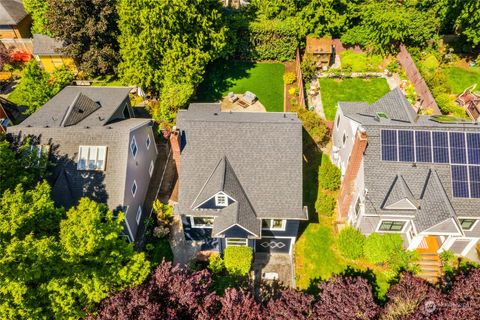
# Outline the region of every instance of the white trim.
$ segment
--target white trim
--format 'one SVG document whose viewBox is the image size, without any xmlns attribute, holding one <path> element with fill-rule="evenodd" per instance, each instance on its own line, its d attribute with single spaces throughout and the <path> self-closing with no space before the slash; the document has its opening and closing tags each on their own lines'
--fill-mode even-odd
<svg viewBox="0 0 480 320">
<path fill-rule="evenodd" d="M 420 234 L 429 235 L 463 235 L 463 233 L 460 226 L 457 223 L 454 218 L 450 218 L 436 224 L 425 230 L 421 232 L 420 233 Z M 430 232 L 428 231 L 447 221 L 449 220 L 453 223 L 456 228 L 458 232 L 459 233 L 445 232 Z"/>
<path fill-rule="evenodd" d="M 152 142 L 149 134 L 147 132 L 147 137 L 145 141 L 146 147 L 146 148 L 148 151 Z"/>
<path fill-rule="evenodd" d="M 381 219 L 378 224 L 376 228 L 375 232 L 380 233 L 403 233 L 409 221 L 408 220 L 390 219 Z M 380 227 L 384 221 L 405 222 L 401 230 L 397 231 L 390 231 L 380 230 Z"/>
<path fill-rule="evenodd" d="M 255 239 L 255 243 L 254 247 L 256 247 L 256 241 L 260 240 L 264 238 L 273 239 L 289 239 L 293 240 L 290 242 L 289 254 L 291 257 L 292 250 L 296 241 L 296 237 L 278 236 L 263 236 L 259 239 Z"/>
<path fill-rule="evenodd" d="M 190 219 L 191 228 L 198 228 L 209 229 L 213 229 L 213 222 L 212 225 L 207 225 L 195 224 L 194 219 L 195 218 L 208 218 L 215 219 L 215 217 L 207 216 L 190 216 L 189 215 Z"/>
<path fill-rule="evenodd" d="M 136 218 L 137 226 L 139 225 L 143 211 L 142 213 L 142 207 L 143 206 L 139 205 L 136 213 Z"/>
<path fill-rule="evenodd" d="M 221 192 L 218 192 L 215 196 L 215 205 L 219 207 L 224 207 L 228 206 L 228 197 L 225 193 Z M 219 201 L 220 199 L 221 197 L 223 200 L 224 201 Z"/>
<path fill-rule="evenodd" d="M 235 199 L 225 193 L 226 192 L 221 191 L 211 197 L 202 202 L 195 207 L 194 206 L 193 210 L 198 209 L 198 208 L 212 199 L 216 197 L 217 194 L 221 193 L 223 194 L 232 201 L 234 202 L 238 202 Z M 192 205 L 194 204 L 196 200 L 195 200 L 193 204 Z"/>
<path fill-rule="evenodd" d="M 248 230 L 240 225 L 236 223 L 235 223 L 216 233 L 213 237 L 217 237 L 219 234 L 223 233 L 227 230 L 235 226 L 237 226 L 239 227 L 250 234 L 258 238 L 261 236 L 255 234 L 249 230 Z"/>
<path fill-rule="evenodd" d="M 276 219 L 262 219 L 262 230 L 279 231 L 285 231 L 286 229 L 287 220 L 283 219 L 278 219 L 278 218 Z M 273 220 L 281 220 L 282 222 L 282 226 L 279 228 L 272 228 Z M 266 227 L 268 228 L 263 227 L 263 222 L 267 220 L 270 221 L 269 226 L 270 227 Z"/>
<path fill-rule="evenodd" d="M 133 196 L 134 198 L 138 190 L 138 186 L 136 182 L 136 180 L 134 180 L 130 190 L 131 190 L 131 192 Z M 135 191 L 133 190 L 134 188 L 133 188 L 135 185 Z"/>
<path fill-rule="evenodd" d="M 133 242 L 134 240 L 133 234 L 130 227 L 128 220 L 127 214 L 129 207 L 127 204 L 124 214 L 125 220 L 125 224 L 126 224 L 129 235 L 129 238 L 130 242 Z"/>
<path fill-rule="evenodd" d="M 151 179 L 154 169 L 154 162 L 155 161 L 151 160 L 149 168 L 149 175 Z"/>
<path fill-rule="evenodd" d="M 246 238 L 242 238 L 228 237 L 230 238 L 225 238 L 225 245 L 226 249 L 227 247 L 244 246 L 248 246 L 246 247 L 250 246 L 248 244 L 248 240 L 250 239 Z M 241 240 L 245 240 L 245 245 L 240 244 L 232 245 L 228 245 L 228 240 L 234 240 L 232 239 Z M 240 242 L 239 240 L 238 242 Z"/>
<path fill-rule="evenodd" d="M 461 255 L 462 256 L 466 256 L 471 249 L 475 246 L 479 239 L 477 238 L 475 239 L 471 239 L 469 244 L 463 249 L 465 250 L 462 250 Z"/>
<path fill-rule="evenodd" d="M 77 163 L 76 169 L 79 171 L 105 171 L 106 166 L 107 152 L 107 146 L 82 145 L 80 145 L 78 150 Z M 93 149 L 95 150 L 94 161 L 94 168 L 89 168 L 90 155 Z M 86 151 L 86 157 L 82 159 L 82 150 Z M 99 158 L 99 156 L 101 149 L 104 153 L 103 157 Z M 97 167 L 98 161 L 102 161 L 102 167 Z M 82 168 L 80 164 L 81 159 L 85 161 Z"/>
<path fill-rule="evenodd" d="M 136 155 L 137 155 L 139 151 L 138 144 L 137 145 L 135 134 L 134 136 L 133 134 L 132 139 L 129 144 L 129 147 L 132 154 L 134 158 L 135 159 L 136 159 Z M 135 153 L 133 150 L 135 149 L 131 146 L 134 145 L 135 145 L 136 149 Z"/>
</svg>

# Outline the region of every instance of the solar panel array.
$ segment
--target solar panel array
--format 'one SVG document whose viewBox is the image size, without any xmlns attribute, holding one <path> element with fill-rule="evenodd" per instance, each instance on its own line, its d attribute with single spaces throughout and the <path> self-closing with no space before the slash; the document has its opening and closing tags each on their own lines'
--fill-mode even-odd
<svg viewBox="0 0 480 320">
<path fill-rule="evenodd" d="M 480 198 L 480 133 L 464 132 L 426 131 L 402 130 L 381 130 L 381 138 L 382 160 L 389 161 L 429 163 L 444 164 L 451 164 L 452 182 L 453 196 L 465 198 Z"/>
</svg>

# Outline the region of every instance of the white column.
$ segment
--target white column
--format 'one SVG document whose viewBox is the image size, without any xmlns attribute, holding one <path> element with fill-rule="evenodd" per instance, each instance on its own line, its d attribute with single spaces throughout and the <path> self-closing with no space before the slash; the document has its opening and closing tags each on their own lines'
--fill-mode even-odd
<svg viewBox="0 0 480 320">
<path fill-rule="evenodd" d="M 420 244 L 424 237 L 423 235 L 416 235 L 418 236 L 414 236 L 410 242 L 408 247 L 407 250 L 412 250 L 412 251 L 417 249 L 418 245 Z"/>
<path fill-rule="evenodd" d="M 437 252 L 441 253 L 442 252 L 448 250 L 453 244 L 458 237 L 448 236 L 446 240 L 444 241 L 442 245 Z"/>
<path fill-rule="evenodd" d="M 470 242 L 464 249 L 461 253 L 461 256 L 466 256 L 471 249 L 475 246 L 478 241 L 478 239 L 472 239 Z"/>
</svg>

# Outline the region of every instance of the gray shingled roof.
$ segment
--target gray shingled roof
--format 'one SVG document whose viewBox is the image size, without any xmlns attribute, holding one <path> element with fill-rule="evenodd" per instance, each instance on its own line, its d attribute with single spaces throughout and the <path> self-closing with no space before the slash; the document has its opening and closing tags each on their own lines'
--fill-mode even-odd
<svg viewBox="0 0 480 320">
<path fill-rule="evenodd" d="M 67 87 L 19 125 L 8 127 L 8 134 L 25 136 L 32 135 L 39 137 L 39 144 L 51 144 L 52 153 L 57 157 L 57 165 L 49 178 L 52 186 L 52 196 L 58 205 L 62 205 L 68 208 L 76 204 L 81 197 L 87 195 L 99 201 L 104 202 L 113 210 L 124 203 L 125 189 L 130 136 L 131 131 L 146 126 L 150 123 L 150 119 L 133 118 L 107 123 L 108 119 L 118 110 L 123 110 L 123 102 L 127 99 L 130 88 L 74 87 Z M 76 164 L 80 145 L 91 146 L 107 146 L 107 154 L 105 171 L 77 171 Z M 79 93 L 88 97 L 93 101 L 99 101 L 101 107 L 75 124 L 66 127 L 60 126 L 62 120 Z"/>
<path fill-rule="evenodd" d="M 23 5 L 22 0 L 0 0 L 0 25 L 15 25 L 24 19 L 27 14 L 25 10 Z"/>
<path fill-rule="evenodd" d="M 384 204 L 381 206 L 385 209 L 390 209 L 393 207 L 398 207 L 401 202 L 405 200 L 409 201 L 404 203 L 403 207 L 414 210 L 418 208 L 418 204 L 411 191 L 406 183 L 404 179 L 401 175 L 398 175 L 394 181 L 387 195 Z"/>
<path fill-rule="evenodd" d="M 41 56 L 43 55 L 54 56 L 62 56 L 63 41 L 41 34 L 33 34 L 33 54 Z"/>
<path fill-rule="evenodd" d="M 87 96 L 80 92 L 79 92 L 77 96 L 67 110 L 63 119 L 60 125 L 64 127 L 75 125 L 85 119 L 94 112 L 98 110 L 102 106 L 94 101 Z"/>
<path fill-rule="evenodd" d="M 479 128 L 474 122 L 454 123 L 442 123 L 435 121 L 432 117 L 424 115 L 415 116 L 413 109 L 404 96 L 399 90 L 394 90 L 374 104 L 376 108 L 366 107 L 365 103 L 339 103 L 342 114 L 360 124 L 366 130 L 368 138 L 368 145 L 363 158 L 363 166 L 364 184 L 368 192 L 365 207 L 367 213 L 373 215 L 417 216 L 416 221 L 420 230 L 425 230 L 436 225 L 442 221 L 451 221 L 444 210 L 453 211 L 455 217 L 479 217 L 480 199 L 453 198 L 451 168 L 449 164 L 424 163 L 410 163 L 381 160 L 381 144 L 380 133 L 381 129 L 391 129 L 445 131 L 478 132 Z M 395 196 L 389 193 L 399 175 L 408 188 L 408 198 L 413 197 L 420 205 L 420 210 L 388 210 L 384 205 L 389 201 L 401 198 L 404 194 L 404 187 L 394 190 Z M 375 119 L 375 112 L 385 112 L 390 118 L 389 120 Z M 441 198 L 434 198 L 440 196 L 439 189 L 443 190 Z M 435 188 L 439 192 L 432 192 Z M 440 202 L 442 207 L 437 208 Z M 394 197 L 389 200 L 389 196 Z"/>
<path fill-rule="evenodd" d="M 224 227 L 236 223 L 256 234 L 261 232 L 261 218 L 306 219 L 302 201 L 302 125 L 294 113 L 260 113 L 238 112 L 220 112 L 219 104 L 191 104 L 188 110 L 179 112 L 177 116 L 177 126 L 183 137 L 179 182 L 179 202 L 178 207 L 181 214 L 196 216 L 221 216 L 223 211 L 228 212 L 228 216 L 218 220 Z M 217 213 L 193 210 L 202 200 L 212 196 L 221 189 L 239 202 L 237 210 L 231 205 Z M 214 226 L 215 231 L 221 231 L 219 226 Z"/>
<path fill-rule="evenodd" d="M 67 111 L 80 93 L 95 102 L 98 102 L 101 107 L 83 119 L 77 125 L 92 127 L 104 126 L 111 118 L 114 113 L 126 98 L 132 88 L 126 87 L 91 87 L 69 86 L 61 91 L 38 110 L 24 121 L 22 122 L 21 126 L 42 127 L 60 127 Z"/>
</svg>

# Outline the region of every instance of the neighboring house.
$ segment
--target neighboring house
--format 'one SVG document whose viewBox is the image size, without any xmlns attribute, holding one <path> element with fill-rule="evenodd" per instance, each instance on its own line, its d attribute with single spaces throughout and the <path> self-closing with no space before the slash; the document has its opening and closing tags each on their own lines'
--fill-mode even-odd
<svg viewBox="0 0 480 320">
<path fill-rule="evenodd" d="M 245 6 L 249 4 L 249 1 L 243 0 L 220 0 L 221 3 L 226 7 L 230 7 L 237 8 L 237 9 L 243 6 Z"/>
<path fill-rule="evenodd" d="M 467 121 L 455 122 L 454 117 L 417 115 L 400 90 L 395 89 L 371 105 L 364 102 L 339 102 L 333 130 L 333 152 L 332 159 L 342 170 L 343 180 L 338 200 L 339 220 L 357 227 L 364 235 L 376 232 L 401 234 L 408 249 L 432 250 L 437 253 L 448 249 L 459 255 L 476 259 L 475 246 L 480 237 L 480 129 L 478 123 Z"/>
<path fill-rule="evenodd" d="M 335 56 L 335 49 L 333 44 L 333 40 L 329 38 L 318 38 L 310 36 L 307 36 L 305 54 L 315 61 L 317 68 L 328 68 L 334 62 Z"/>
<path fill-rule="evenodd" d="M 177 115 L 177 129 L 171 139 L 175 158 L 179 171 L 179 201 L 175 209 L 181 216 L 186 239 L 203 241 L 202 249 L 223 252 L 224 248 L 230 246 L 250 246 L 257 252 L 291 254 L 301 220 L 307 220 L 307 212 L 302 203 L 302 124 L 294 113 L 272 113 L 220 112 L 220 104 L 191 104 L 188 110 L 179 111 Z"/>
<path fill-rule="evenodd" d="M 142 222 L 144 202 L 157 155 L 151 120 L 135 118 L 130 102 L 129 95 L 131 88 L 113 87 L 79 87 L 69 86 L 64 89 L 19 125 L 8 128 L 8 134 L 37 137 L 42 150 L 49 149 L 56 166 L 50 178 L 52 187 L 52 196 L 56 204 L 69 208 L 75 205 L 81 197 L 85 196 L 107 204 L 112 211 L 121 210 L 126 214 L 126 232 L 130 240 L 136 239 L 138 227 Z"/>
<path fill-rule="evenodd" d="M 19 123 L 25 118 L 22 113 L 22 111 L 16 105 L 9 101 L 5 99 L 0 97 L 0 133 L 6 132 L 8 126 L 14 125 Z"/>
<path fill-rule="evenodd" d="M 47 72 L 51 73 L 55 71 L 55 69 L 60 67 L 65 66 L 71 70 L 76 73 L 77 69 L 72 57 L 69 57 L 62 53 L 63 43 L 58 40 L 45 35 L 37 34 L 33 34 L 33 54 L 36 60 L 40 62 L 43 67 Z"/>
<path fill-rule="evenodd" d="M 26 38 L 30 37 L 30 26 L 32 21 L 30 16 L 26 12 L 23 5 L 22 0 L 0 0 L 0 39 L 15 39 Z"/>
</svg>

